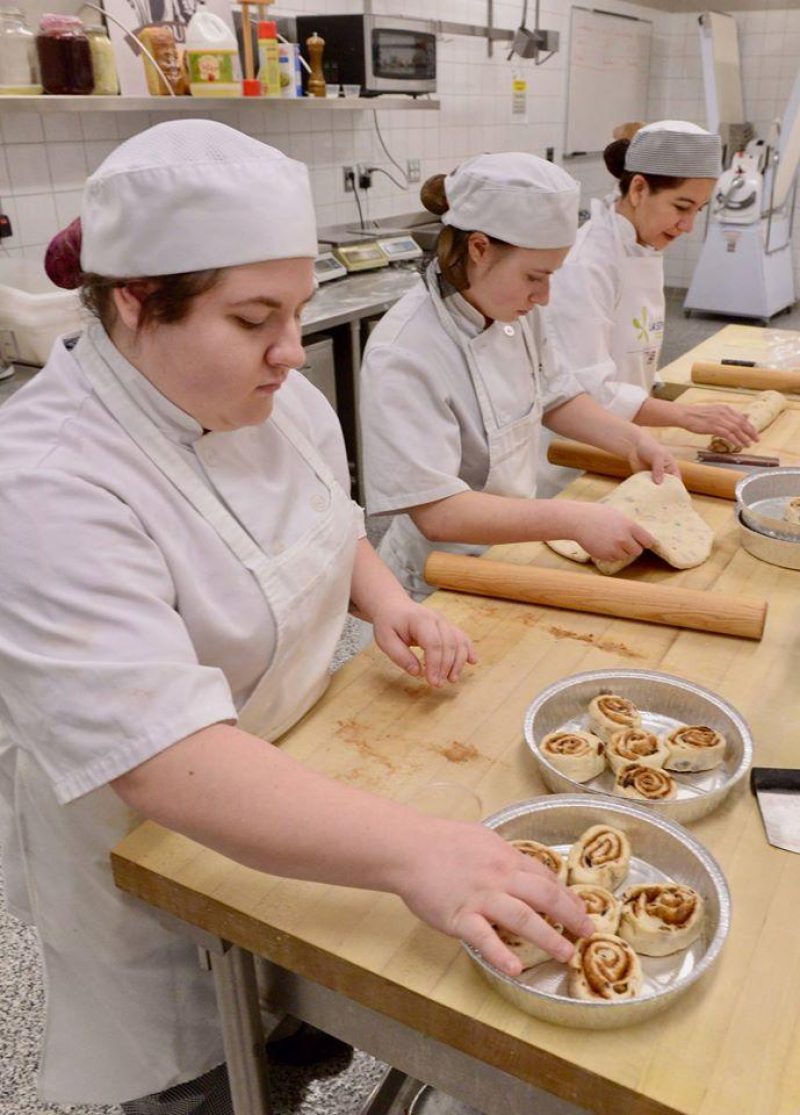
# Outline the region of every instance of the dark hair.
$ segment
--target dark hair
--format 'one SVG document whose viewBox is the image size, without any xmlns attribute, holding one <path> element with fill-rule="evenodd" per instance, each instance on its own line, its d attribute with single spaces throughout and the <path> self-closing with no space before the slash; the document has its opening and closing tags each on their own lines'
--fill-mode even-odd
<svg viewBox="0 0 800 1115">
<path fill-rule="evenodd" d="M 219 280 L 223 269 L 214 269 L 148 278 L 108 277 L 82 272 L 80 264 L 81 242 L 81 227 L 79 217 L 54 237 L 48 247 L 45 257 L 45 270 L 53 282 L 65 289 L 80 288 L 81 301 L 86 308 L 98 318 L 108 332 L 118 317 L 112 296 L 115 288 L 128 288 L 138 300 L 141 306 L 137 329 L 142 329 L 152 323 L 167 324 L 179 322 L 187 315 L 193 300 L 213 287 Z"/>
<path fill-rule="evenodd" d="M 685 177 L 678 177 L 650 174 L 637 171 L 630 171 L 625 168 L 625 158 L 630 143 L 630 139 L 618 139 L 613 141 L 604 149 L 603 156 L 605 164 L 610 174 L 619 180 L 620 192 L 623 197 L 627 196 L 633 177 L 637 174 L 644 179 L 650 190 L 654 194 L 666 189 L 677 188 L 686 181 Z"/>
<path fill-rule="evenodd" d="M 439 234 L 436 245 L 437 257 L 442 275 L 447 282 L 460 292 L 469 288 L 467 268 L 469 257 L 468 253 L 469 239 L 474 230 L 461 230 L 445 224 Z M 427 210 L 439 216 L 447 212 L 449 208 L 444 186 L 445 174 L 437 174 L 427 179 L 420 189 L 420 199 Z M 493 247 L 501 249 L 511 249 L 513 245 L 484 233 Z"/>
</svg>

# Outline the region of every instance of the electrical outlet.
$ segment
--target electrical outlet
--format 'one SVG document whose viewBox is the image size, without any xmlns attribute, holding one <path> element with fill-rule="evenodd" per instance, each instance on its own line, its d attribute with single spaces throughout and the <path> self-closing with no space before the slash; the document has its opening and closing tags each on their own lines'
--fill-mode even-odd
<svg viewBox="0 0 800 1115">
<path fill-rule="evenodd" d="M 343 184 L 344 192 L 353 192 L 355 188 L 355 168 L 351 165 L 343 165 Z"/>
<path fill-rule="evenodd" d="M 358 177 L 358 188 L 362 190 L 368 190 L 372 184 L 372 167 L 368 164 L 357 164 L 356 168 Z"/>
<path fill-rule="evenodd" d="M 420 159 L 408 159 L 406 175 L 409 183 L 416 183 L 420 181 L 421 176 Z"/>
</svg>

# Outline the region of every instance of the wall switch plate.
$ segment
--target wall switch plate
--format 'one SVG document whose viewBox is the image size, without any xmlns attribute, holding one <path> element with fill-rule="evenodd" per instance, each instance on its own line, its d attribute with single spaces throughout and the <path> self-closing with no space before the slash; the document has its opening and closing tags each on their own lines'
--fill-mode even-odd
<svg viewBox="0 0 800 1115">
<path fill-rule="evenodd" d="M 407 179 L 409 183 L 416 183 L 420 181 L 421 176 L 420 159 L 407 159 Z"/>
<path fill-rule="evenodd" d="M 355 167 L 351 165 L 345 165 L 343 168 L 343 184 L 344 192 L 354 192 L 355 186 Z"/>
</svg>

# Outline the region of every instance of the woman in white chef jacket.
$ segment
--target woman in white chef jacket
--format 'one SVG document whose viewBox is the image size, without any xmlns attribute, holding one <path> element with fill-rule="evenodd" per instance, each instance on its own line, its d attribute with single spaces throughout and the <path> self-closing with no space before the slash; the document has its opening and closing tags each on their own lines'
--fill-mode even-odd
<svg viewBox="0 0 800 1115">
<path fill-rule="evenodd" d="M 665 310 L 663 251 L 692 228 L 697 214 L 707 204 L 720 169 L 721 138 L 689 122 L 667 120 L 641 127 L 631 139 L 614 140 L 604 151 L 605 166 L 619 182 L 619 191 L 601 201 L 592 199 L 590 220 L 582 226 L 565 263 L 552 280 L 550 301 L 546 313 L 548 333 L 558 360 L 578 378 L 584 390 L 615 413 L 642 426 L 672 426 L 722 436 L 746 447 L 758 434 L 739 410 L 722 404 L 690 405 L 651 397 L 663 338 Z M 555 468 L 543 460 L 539 483 L 549 491 L 557 490 L 576 474 L 572 470 Z"/>
<path fill-rule="evenodd" d="M 563 262 L 576 235 L 579 188 L 563 169 L 528 153 L 502 153 L 470 158 L 449 175 L 430 178 L 420 194 L 427 208 L 440 215 L 445 226 L 423 283 L 405 295 L 378 323 L 365 350 L 361 378 L 361 420 L 368 511 L 394 516 L 378 552 L 418 600 L 432 591 L 423 578 L 425 560 L 433 548 L 476 554 L 491 543 L 568 538 L 578 540 L 591 555 L 610 559 L 637 554 L 653 539 L 627 517 L 601 504 L 535 499 L 541 425 L 628 457 L 635 468 L 651 467 L 656 481 L 678 469 L 670 454 L 648 433 L 602 409 L 568 373 L 554 370 L 539 310 L 547 302 L 550 279 Z"/>
<path fill-rule="evenodd" d="M 328 403 L 301 375 L 300 312 L 312 294 L 316 233 L 306 167 L 219 123 L 195 120 L 162 124 L 123 143 L 90 178 L 83 193 L 81 267 L 84 294 L 100 317 L 72 346 L 59 340 L 45 369 L 0 410 L 0 568 L 0 724 L 5 736 L 3 772 L 13 797 L 14 823 L 3 839 L 11 904 L 40 931 L 45 963 L 48 1015 L 40 1073 L 41 1096 L 59 1102 L 122 1102 L 127 1112 L 196 1110 L 170 1092 L 154 1106 L 148 1096 L 196 1079 L 223 1060 L 211 979 L 197 966 L 195 950 L 150 910 L 114 889 L 108 850 L 144 816 L 154 819 L 258 870 L 397 892 L 426 922 L 473 943 L 502 968 L 516 974 L 520 967 L 492 927 L 509 923 L 565 960 L 572 947 L 534 912 L 536 908 L 578 932 L 592 932 L 580 902 L 484 827 L 437 820 L 324 778 L 267 744 L 291 726 L 320 696 L 348 605 L 374 624 L 377 642 L 400 667 L 422 674 L 409 646 L 421 646 L 428 681 L 455 680 L 473 652 L 466 635 L 409 599 L 363 537 L 362 513 L 350 500 L 341 431 Z"/>
</svg>

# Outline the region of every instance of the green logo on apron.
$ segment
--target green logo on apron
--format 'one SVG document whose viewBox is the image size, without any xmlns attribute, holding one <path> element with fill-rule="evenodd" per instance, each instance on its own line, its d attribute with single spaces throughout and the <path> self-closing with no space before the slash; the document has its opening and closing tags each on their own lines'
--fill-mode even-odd
<svg viewBox="0 0 800 1115">
<path fill-rule="evenodd" d="M 640 315 L 641 320 L 635 317 L 631 321 L 637 332 L 637 339 L 647 345 L 650 343 L 648 315 L 647 307 L 642 307 Z"/>
</svg>

